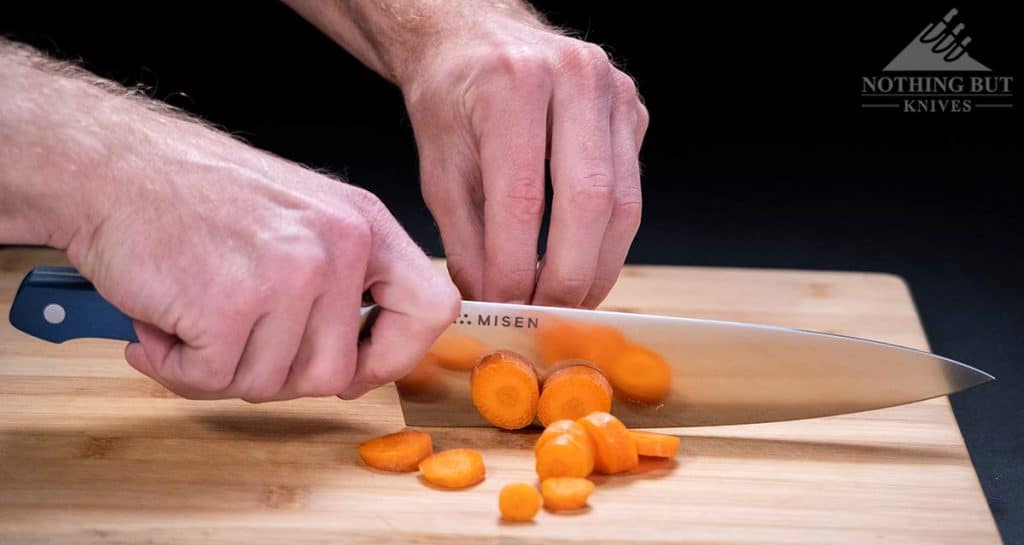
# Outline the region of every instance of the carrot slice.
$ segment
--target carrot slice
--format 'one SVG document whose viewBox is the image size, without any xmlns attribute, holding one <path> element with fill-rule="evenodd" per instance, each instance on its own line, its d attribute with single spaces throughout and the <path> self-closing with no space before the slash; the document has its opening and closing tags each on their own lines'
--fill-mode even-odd
<svg viewBox="0 0 1024 545">
<path fill-rule="evenodd" d="M 432 443 L 430 435 L 420 431 L 408 430 L 382 436 L 366 441 L 359 445 L 358 452 L 361 459 L 369 466 L 380 470 L 396 472 L 410 472 L 416 470 L 419 463 L 432 454 Z"/>
<path fill-rule="evenodd" d="M 449 329 L 438 338 L 429 349 L 430 353 L 436 356 L 441 367 L 452 370 L 461 371 L 471 371 L 486 350 L 486 345 L 480 340 Z"/>
<path fill-rule="evenodd" d="M 626 344 L 625 339 L 617 329 L 607 326 L 565 321 L 553 321 L 547 323 L 538 330 L 536 340 L 538 358 L 545 368 L 569 359 L 585 359 L 593 362 L 599 367 L 612 364 Z"/>
<path fill-rule="evenodd" d="M 608 378 L 619 397 L 635 402 L 652 404 L 660 402 L 669 391 L 671 380 L 671 370 L 669 364 L 659 354 L 640 346 L 632 345 L 625 348 L 612 365 L 602 369 L 608 374 Z"/>
<path fill-rule="evenodd" d="M 538 380 L 532 364 L 521 355 L 508 351 L 497 351 L 484 356 L 474 368 L 470 379 L 473 402 L 480 414 L 489 422 L 498 427 L 506 429 L 520 429 L 530 424 L 536 415 L 539 396 Z"/>
<path fill-rule="evenodd" d="M 428 457 L 419 463 L 419 470 L 424 479 L 430 483 L 440 487 L 452 489 L 464 488 L 481 482 L 485 476 L 485 469 L 481 453 L 473 449 L 460 448 L 443 451 Z"/>
<path fill-rule="evenodd" d="M 610 411 L 613 393 L 612 387 L 602 373 L 588 365 L 573 364 L 556 371 L 545 379 L 537 409 L 537 415 L 541 423 L 545 426 L 557 420 L 566 419 L 577 419 L 595 411 Z"/>
<path fill-rule="evenodd" d="M 439 374 L 439 363 L 438 359 L 435 355 L 428 353 L 414 369 L 402 378 L 396 381 L 396 385 L 399 391 L 405 394 L 416 394 L 426 392 L 435 389 L 439 384 L 440 379 Z"/>
<path fill-rule="evenodd" d="M 553 477 L 586 477 L 592 473 L 595 465 L 595 452 L 591 446 L 578 440 L 567 434 L 562 434 L 546 442 L 536 455 L 535 470 L 541 480 Z"/>
<path fill-rule="evenodd" d="M 535 454 L 539 453 L 544 444 L 560 435 L 568 435 L 580 442 L 588 446 L 593 450 L 593 443 L 585 429 L 578 423 L 573 420 L 564 419 L 555 421 L 548 425 L 538 439 L 535 445 Z"/>
<path fill-rule="evenodd" d="M 541 484 L 541 491 L 545 508 L 554 511 L 578 509 L 585 507 L 589 497 L 595 488 L 594 483 L 585 478 L 565 477 L 557 477 L 544 480 Z"/>
<path fill-rule="evenodd" d="M 545 366 L 550 366 L 563 360 L 574 359 L 582 357 L 585 347 L 584 329 L 582 324 L 559 320 L 552 320 L 544 323 L 538 330 L 536 336 L 536 344 L 538 359 Z"/>
<path fill-rule="evenodd" d="M 675 436 L 668 435 L 650 432 L 630 430 L 629 432 L 635 443 L 638 455 L 666 458 L 671 458 L 675 456 L 678 451 L 680 443 L 680 438 Z"/>
<path fill-rule="evenodd" d="M 541 503 L 541 496 L 534 486 L 526 483 L 511 483 L 502 488 L 499 495 L 499 508 L 503 520 L 514 522 L 526 522 L 532 520 L 540 509 Z"/>
<path fill-rule="evenodd" d="M 631 435 L 622 422 L 607 412 L 594 412 L 578 420 L 590 435 L 595 447 L 595 470 L 600 473 L 611 474 L 632 470 L 638 465 L 639 461 L 636 446 Z"/>
</svg>

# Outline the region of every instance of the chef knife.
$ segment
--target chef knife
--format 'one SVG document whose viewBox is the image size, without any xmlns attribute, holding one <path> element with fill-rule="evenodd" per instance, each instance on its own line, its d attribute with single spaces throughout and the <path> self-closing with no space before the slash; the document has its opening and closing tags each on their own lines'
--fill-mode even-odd
<svg viewBox="0 0 1024 545">
<path fill-rule="evenodd" d="M 630 427 L 673 427 L 756 423 L 819 417 L 889 407 L 946 395 L 992 380 L 993 376 L 967 365 L 931 353 L 871 340 L 772 326 L 712 320 L 588 310 L 464 301 L 459 315 L 444 335 L 482 350 L 510 349 L 537 360 L 537 339 L 552 327 L 601 328 L 621 336 L 627 343 L 647 348 L 668 363 L 671 372 L 668 392 L 657 403 L 634 403 L 616 398 L 612 411 Z M 24 279 L 11 306 L 10 321 L 16 328 L 35 337 L 57 343 L 79 338 L 100 338 L 137 341 L 130 319 L 101 297 L 89 281 L 68 267 L 36 267 Z M 429 391 L 399 392 L 406 424 L 423 426 L 472 426 L 485 424 L 471 403 L 467 373 L 444 369 Z M 372 307 L 363 307 L 364 332 L 373 320 Z"/>
</svg>

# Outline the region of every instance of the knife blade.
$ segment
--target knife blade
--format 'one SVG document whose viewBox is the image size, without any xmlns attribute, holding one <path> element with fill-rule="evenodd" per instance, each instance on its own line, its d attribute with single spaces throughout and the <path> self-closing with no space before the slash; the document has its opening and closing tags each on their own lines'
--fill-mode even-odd
<svg viewBox="0 0 1024 545">
<path fill-rule="evenodd" d="M 612 410 L 627 426 L 652 428 L 744 424 L 811 418 L 884 408 L 950 394 L 993 380 L 993 376 L 960 362 L 915 349 L 864 339 L 784 327 L 702 319 L 524 305 L 463 301 L 461 312 L 442 337 L 460 340 L 480 352 L 496 349 L 513 350 L 539 362 L 538 343 L 551 328 L 576 328 L 582 337 L 589 328 L 599 327 L 660 356 L 670 366 L 669 390 L 657 403 L 635 403 L 616 397 Z M 74 269 L 63 267 L 36 267 L 25 277 L 12 305 L 9 321 L 18 329 L 54 343 L 85 336 L 136 341 L 130 319 L 102 298 Z M 430 391 L 398 392 L 406 424 L 417 426 L 487 426 L 472 404 L 466 372 L 444 368 Z M 363 307 L 364 330 L 373 322 L 372 308 Z"/>
</svg>

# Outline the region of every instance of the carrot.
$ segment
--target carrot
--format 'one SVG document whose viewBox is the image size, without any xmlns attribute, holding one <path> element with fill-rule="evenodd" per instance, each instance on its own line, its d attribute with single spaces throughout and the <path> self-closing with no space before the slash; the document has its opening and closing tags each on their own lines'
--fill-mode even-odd
<svg viewBox="0 0 1024 545">
<path fill-rule="evenodd" d="M 557 477 L 543 480 L 541 484 L 541 491 L 545 508 L 553 511 L 579 509 L 585 506 L 590 495 L 594 489 L 594 483 L 585 478 L 565 477 Z"/>
<path fill-rule="evenodd" d="M 480 340 L 449 329 L 438 338 L 429 349 L 430 353 L 436 356 L 441 367 L 452 370 L 461 371 L 470 371 L 476 364 L 481 355 L 486 351 L 486 345 Z"/>
<path fill-rule="evenodd" d="M 468 487 L 481 482 L 485 476 L 485 469 L 481 453 L 473 449 L 460 448 L 443 451 L 428 457 L 419 463 L 419 470 L 424 479 L 430 483 L 443 488 L 455 489 Z"/>
<path fill-rule="evenodd" d="M 542 324 L 536 335 L 536 344 L 538 359 L 545 366 L 550 366 L 561 361 L 582 357 L 585 347 L 584 330 L 581 324 L 573 322 L 558 320 L 551 320 Z"/>
<path fill-rule="evenodd" d="M 632 470 L 637 466 L 639 461 L 636 446 L 631 435 L 622 422 L 607 412 L 593 412 L 578 420 L 590 435 L 595 447 L 595 470 L 600 473 L 611 474 Z"/>
<path fill-rule="evenodd" d="M 552 477 L 586 477 L 592 473 L 595 465 L 595 452 L 591 445 L 580 441 L 567 434 L 562 434 L 546 442 L 537 453 L 535 467 L 538 477 L 542 480 Z"/>
<path fill-rule="evenodd" d="M 641 346 L 631 345 L 623 350 L 613 364 L 603 369 L 607 374 L 610 381 L 619 397 L 635 402 L 652 404 L 660 402 L 669 391 L 671 380 L 671 370 L 669 364 L 658 354 Z"/>
<path fill-rule="evenodd" d="M 610 411 L 613 393 L 612 387 L 600 372 L 586 364 L 572 364 L 554 372 L 545 379 L 537 409 L 537 415 L 542 424 L 547 425 L 559 419 L 577 419 L 595 411 Z"/>
<path fill-rule="evenodd" d="M 474 368 L 470 379 L 472 398 L 474 404 L 481 415 L 489 422 L 500 428 L 509 429 L 520 429 L 530 424 L 536 415 L 539 396 L 538 380 L 532 364 L 521 355 L 508 351 L 496 351 L 482 357 L 480 361 Z"/>
<path fill-rule="evenodd" d="M 414 369 L 402 378 L 396 381 L 396 385 L 400 392 L 407 394 L 416 394 L 426 392 L 435 389 L 439 384 L 439 379 L 438 358 L 432 354 L 428 353 Z"/>
<path fill-rule="evenodd" d="M 532 520 L 540 509 L 541 503 L 541 496 L 534 486 L 526 483 L 512 483 L 503 487 L 499 496 L 499 508 L 503 520 L 513 522 L 526 522 Z"/>
<path fill-rule="evenodd" d="M 369 466 L 380 470 L 396 472 L 410 472 L 416 470 L 420 462 L 432 454 L 432 443 L 430 435 L 421 431 L 408 430 L 382 436 L 366 441 L 359 445 L 358 452 L 361 459 Z"/>
<path fill-rule="evenodd" d="M 612 364 L 626 344 L 625 339 L 619 331 L 613 327 L 560 320 L 548 322 L 537 331 L 536 342 L 538 358 L 546 368 L 562 361 L 573 359 L 585 359 L 594 363 L 599 367 Z"/>
<path fill-rule="evenodd" d="M 650 432 L 630 430 L 629 433 L 633 439 L 636 446 L 637 453 L 642 456 L 646 456 L 666 458 L 671 458 L 675 456 L 678 450 L 680 443 L 679 437 L 668 435 Z"/>
<path fill-rule="evenodd" d="M 593 444 L 589 435 L 583 427 L 573 420 L 564 419 L 555 421 L 548 425 L 538 439 L 535 445 L 535 454 L 539 453 L 544 444 L 560 435 L 568 435 L 593 449 Z"/>
</svg>

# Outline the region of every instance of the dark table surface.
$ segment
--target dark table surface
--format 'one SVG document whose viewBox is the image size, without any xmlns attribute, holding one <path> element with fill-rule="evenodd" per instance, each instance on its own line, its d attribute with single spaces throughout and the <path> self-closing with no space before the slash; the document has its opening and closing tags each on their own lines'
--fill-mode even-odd
<svg viewBox="0 0 1024 545">
<path fill-rule="evenodd" d="M 537 2 L 556 23 L 579 30 L 589 39 L 604 44 L 638 80 L 653 117 L 644 152 L 645 219 L 628 261 L 635 263 L 882 271 L 903 276 L 913 291 L 933 351 L 994 373 L 998 381 L 952 397 L 953 405 L 989 503 L 1006 543 L 1024 543 L 1024 229 L 1022 221 L 1020 106 L 999 112 L 907 115 L 859 109 L 859 77 L 880 70 L 921 28 L 947 11 L 933 7 L 872 3 L 808 12 L 804 6 L 688 6 L 684 15 L 650 5 L 626 9 L 620 2 Z M 417 192 L 416 154 L 399 91 L 375 76 L 285 8 L 273 1 L 209 3 L 192 0 L 165 9 L 146 4 L 48 2 L 0 7 L 0 33 L 69 58 L 78 58 L 103 76 L 150 86 L 152 95 L 214 121 L 260 147 L 339 174 L 378 193 L 416 240 L 434 256 L 442 253 L 436 229 Z M 974 38 L 971 54 L 1004 74 L 1020 76 L 1018 23 L 1001 5 L 960 6 Z"/>
</svg>

